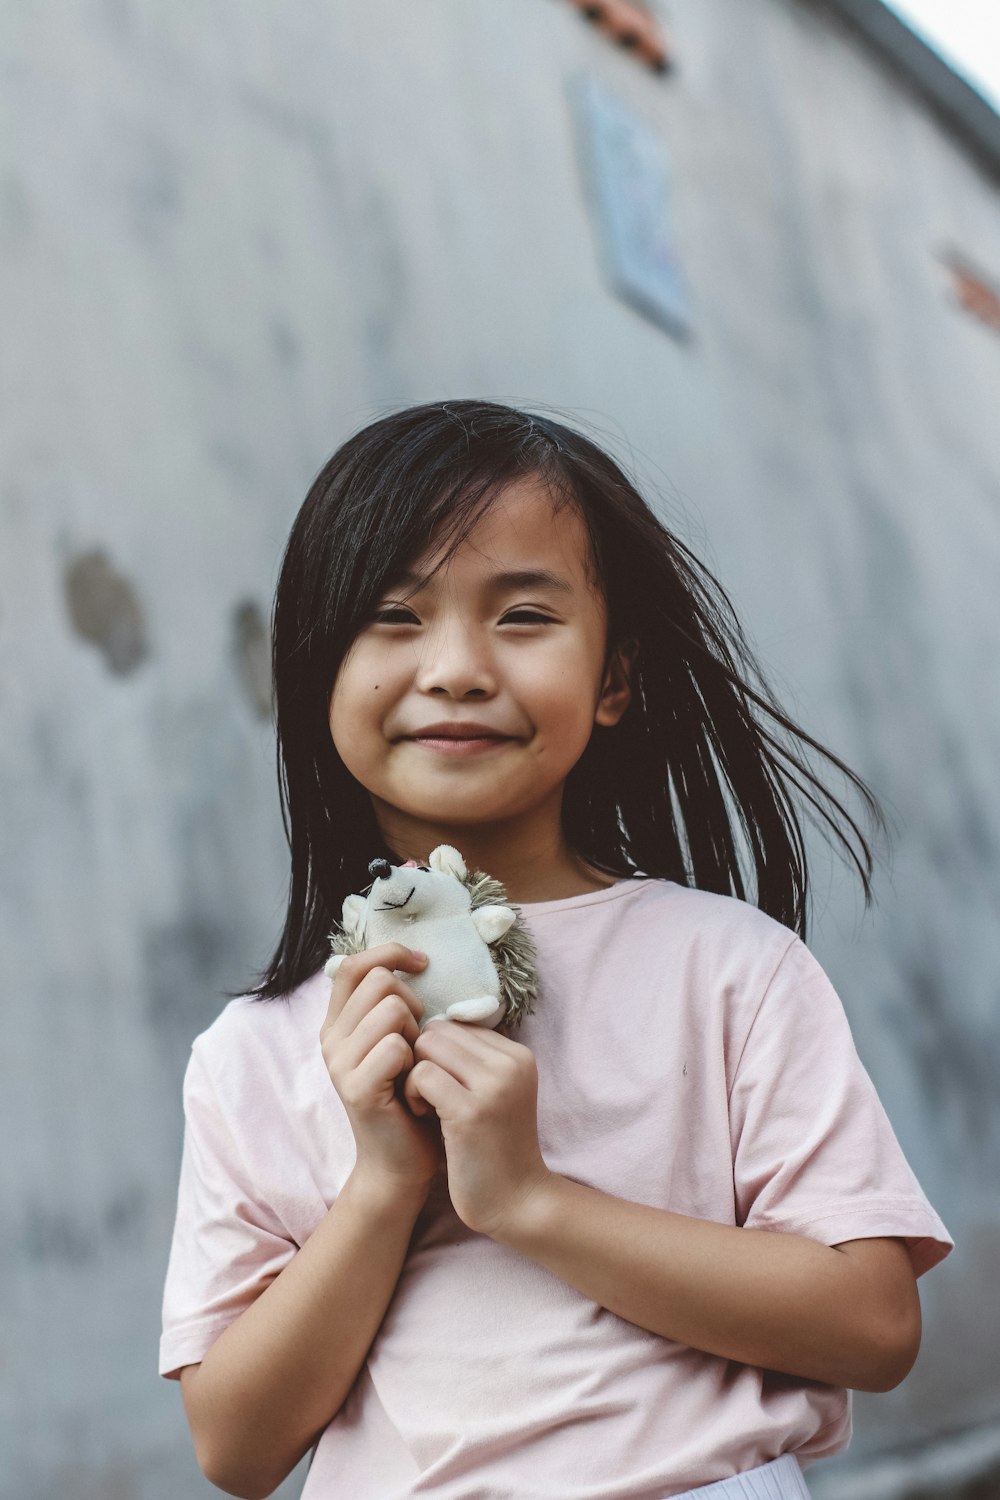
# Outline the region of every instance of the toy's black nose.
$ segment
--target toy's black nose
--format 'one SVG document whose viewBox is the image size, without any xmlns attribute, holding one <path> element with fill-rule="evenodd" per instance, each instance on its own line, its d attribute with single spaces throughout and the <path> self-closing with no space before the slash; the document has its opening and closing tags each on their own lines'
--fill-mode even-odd
<svg viewBox="0 0 1000 1500">
<path fill-rule="evenodd" d="M 368 870 L 370 875 L 377 879 L 386 879 L 390 876 L 392 868 L 388 860 L 381 858 L 376 858 L 369 863 Z"/>
</svg>

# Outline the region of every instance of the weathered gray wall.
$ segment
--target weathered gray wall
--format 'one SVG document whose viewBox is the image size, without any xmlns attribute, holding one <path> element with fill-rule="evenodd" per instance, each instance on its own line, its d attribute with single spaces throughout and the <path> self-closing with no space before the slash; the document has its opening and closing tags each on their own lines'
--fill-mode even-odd
<svg viewBox="0 0 1000 1500">
<path fill-rule="evenodd" d="M 666 513 L 721 572 L 793 707 L 886 796 L 898 826 L 894 878 L 881 877 L 879 914 L 861 925 L 847 875 L 821 877 L 814 946 L 845 996 L 861 1049 L 922 1183 L 961 1243 L 924 1284 L 925 1346 L 915 1372 L 895 1394 L 859 1400 L 854 1460 L 998 1419 L 1000 1201 L 996 1195 L 1000 700 L 996 694 L 1000 340 L 955 307 L 938 258 L 951 245 L 1000 269 L 1000 193 L 925 108 L 818 5 L 781 0 L 674 0 L 679 76 L 658 81 L 591 32 L 567 5 L 536 0 L 194 5 L 191 0 L 12 0 L 3 9 L 0 171 L 1 326 L 0 619 L 3 1013 L 2 1500 L 187 1500 L 210 1492 L 192 1460 L 178 1393 L 154 1375 L 159 1307 L 180 1153 L 180 1078 L 189 1041 L 266 956 L 280 920 L 285 874 L 262 677 L 262 629 L 284 536 L 311 475 L 346 433 L 391 404 L 466 393 L 550 404 L 594 422 L 661 492 Z M 694 339 L 677 344 L 608 294 L 599 272 L 566 100 L 567 79 L 581 67 L 604 79 L 661 131 L 673 165 L 678 237 L 694 305 Z"/>
</svg>

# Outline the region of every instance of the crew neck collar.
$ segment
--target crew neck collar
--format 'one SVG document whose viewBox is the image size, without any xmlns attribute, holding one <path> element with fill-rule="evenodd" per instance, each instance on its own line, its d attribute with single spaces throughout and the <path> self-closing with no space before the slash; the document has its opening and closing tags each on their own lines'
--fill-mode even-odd
<svg viewBox="0 0 1000 1500">
<path fill-rule="evenodd" d="M 538 902 L 511 902 L 510 904 L 526 916 L 533 917 L 563 910 L 586 906 L 619 898 L 631 891 L 639 889 L 647 883 L 649 877 L 633 876 L 621 880 L 607 887 L 573 896 Z"/>
</svg>

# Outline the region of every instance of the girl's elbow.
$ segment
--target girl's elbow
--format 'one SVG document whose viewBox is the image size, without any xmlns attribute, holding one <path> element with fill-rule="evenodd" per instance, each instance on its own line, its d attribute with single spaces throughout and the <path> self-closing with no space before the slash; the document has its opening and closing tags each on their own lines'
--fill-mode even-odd
<svg viewBox="0 0 1000 1500">
<path fill-rule="evenodd" d="M 854 1387 L 865 1392 L 885 1393 L 899 1386 L 910 1372 L 918 1355 L 921 1339 L 921 1322 L 919 1301 L 914 1311 L 904 1318 L 900 1318 L 881 1330 L 871 1351 L 863 1384 Z"/>
<path fill-rule="evenodd" d="M 235 1431 L 219 1419 L 219 1394 L 211 1378 L 207 1379 L 203 1365 L 197 1364 L 182 1369 L 180 1376 L 181 1390 L 197 1463 L 204 1477 L 216 1488 L 240 1500 L 266 1500 L 278 1487 L 291 1468 L 279 1474 L 272 1466 L 265 1471 L 263 1464 L 255 1464 L 245 1431 Z"/>
<path fill-rule="evenodd" d="M 265 1472 L 262 1466 L 253 1465 L 244 1442 L 220 1442 L 218 1436 L 192 1422 L 191 1429 L 196 1460 L 203 1475 L 213 1486 L 238 1500 L 268 1500 L 291 1470 L 278 1473 L 273 1468 Z"/>
<path fill-rule="evenodd" d="M 206 1479 L 215 1487 L 239 1500 L 268 1500 L 286 1476 L 267 1478 L 238 1471 L 231 1463 L 220 1461 L 212 1454 L 202 1454 L 196 1449 L 196 1455 L 201 1471 Z"/>
<path fill-rule="evenodd" d="M 248 1454 L 248 1445 L 245 1439 L 220 1445 L 212 1443 L 195 1435 L 195 1454 L 204 1477 L 217 1488 L 239 1500 L 268 1500 L 289 1475 L 313 1445 L 315 1439 L 291 1455 L 274 1463 L 268 1463 L 259 1455 L 256 1463 Z"/>
</svg>

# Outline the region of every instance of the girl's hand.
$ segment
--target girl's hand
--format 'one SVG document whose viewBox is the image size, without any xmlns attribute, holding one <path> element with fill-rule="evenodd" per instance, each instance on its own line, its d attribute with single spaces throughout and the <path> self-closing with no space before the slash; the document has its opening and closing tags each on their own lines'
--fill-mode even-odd
<svg viewBox="0 0 1000 1500">
<path fill-rule="evenodd" d="M 414 1048 L 415 1064 L 406 1078 L 403 1094 L 416 1115 L 435 1110 L 440 1122 L 447 1163 L 449 1193 L 456 1213 L 470 1229 L 500 1239 L 537 1188 L 546 1184 L 552 1176 L 540 1153 L 536 1122 L 537 1066 L 529 1048 L 489 1029 L 451 1021 L 434 1021 L 419 1035 Z"/>
<path fill-rule="evenodd" d="M 346 957 L 333 980 L 329 1006 L 320 1034 L 323 1057 L 334 1086 L 345 1107 L 355 1138 L 357 1153 L 355 1174 L 395 1190 L 425 1194 L 443 1159 L 434 1121 L 416 1120 L 397 1094 L 397 1081 L 412 1068 L 422 1002 L 392 970 L 418 972 L 426 966 L 426 956 L 395 942 Z"/>
</svg>

